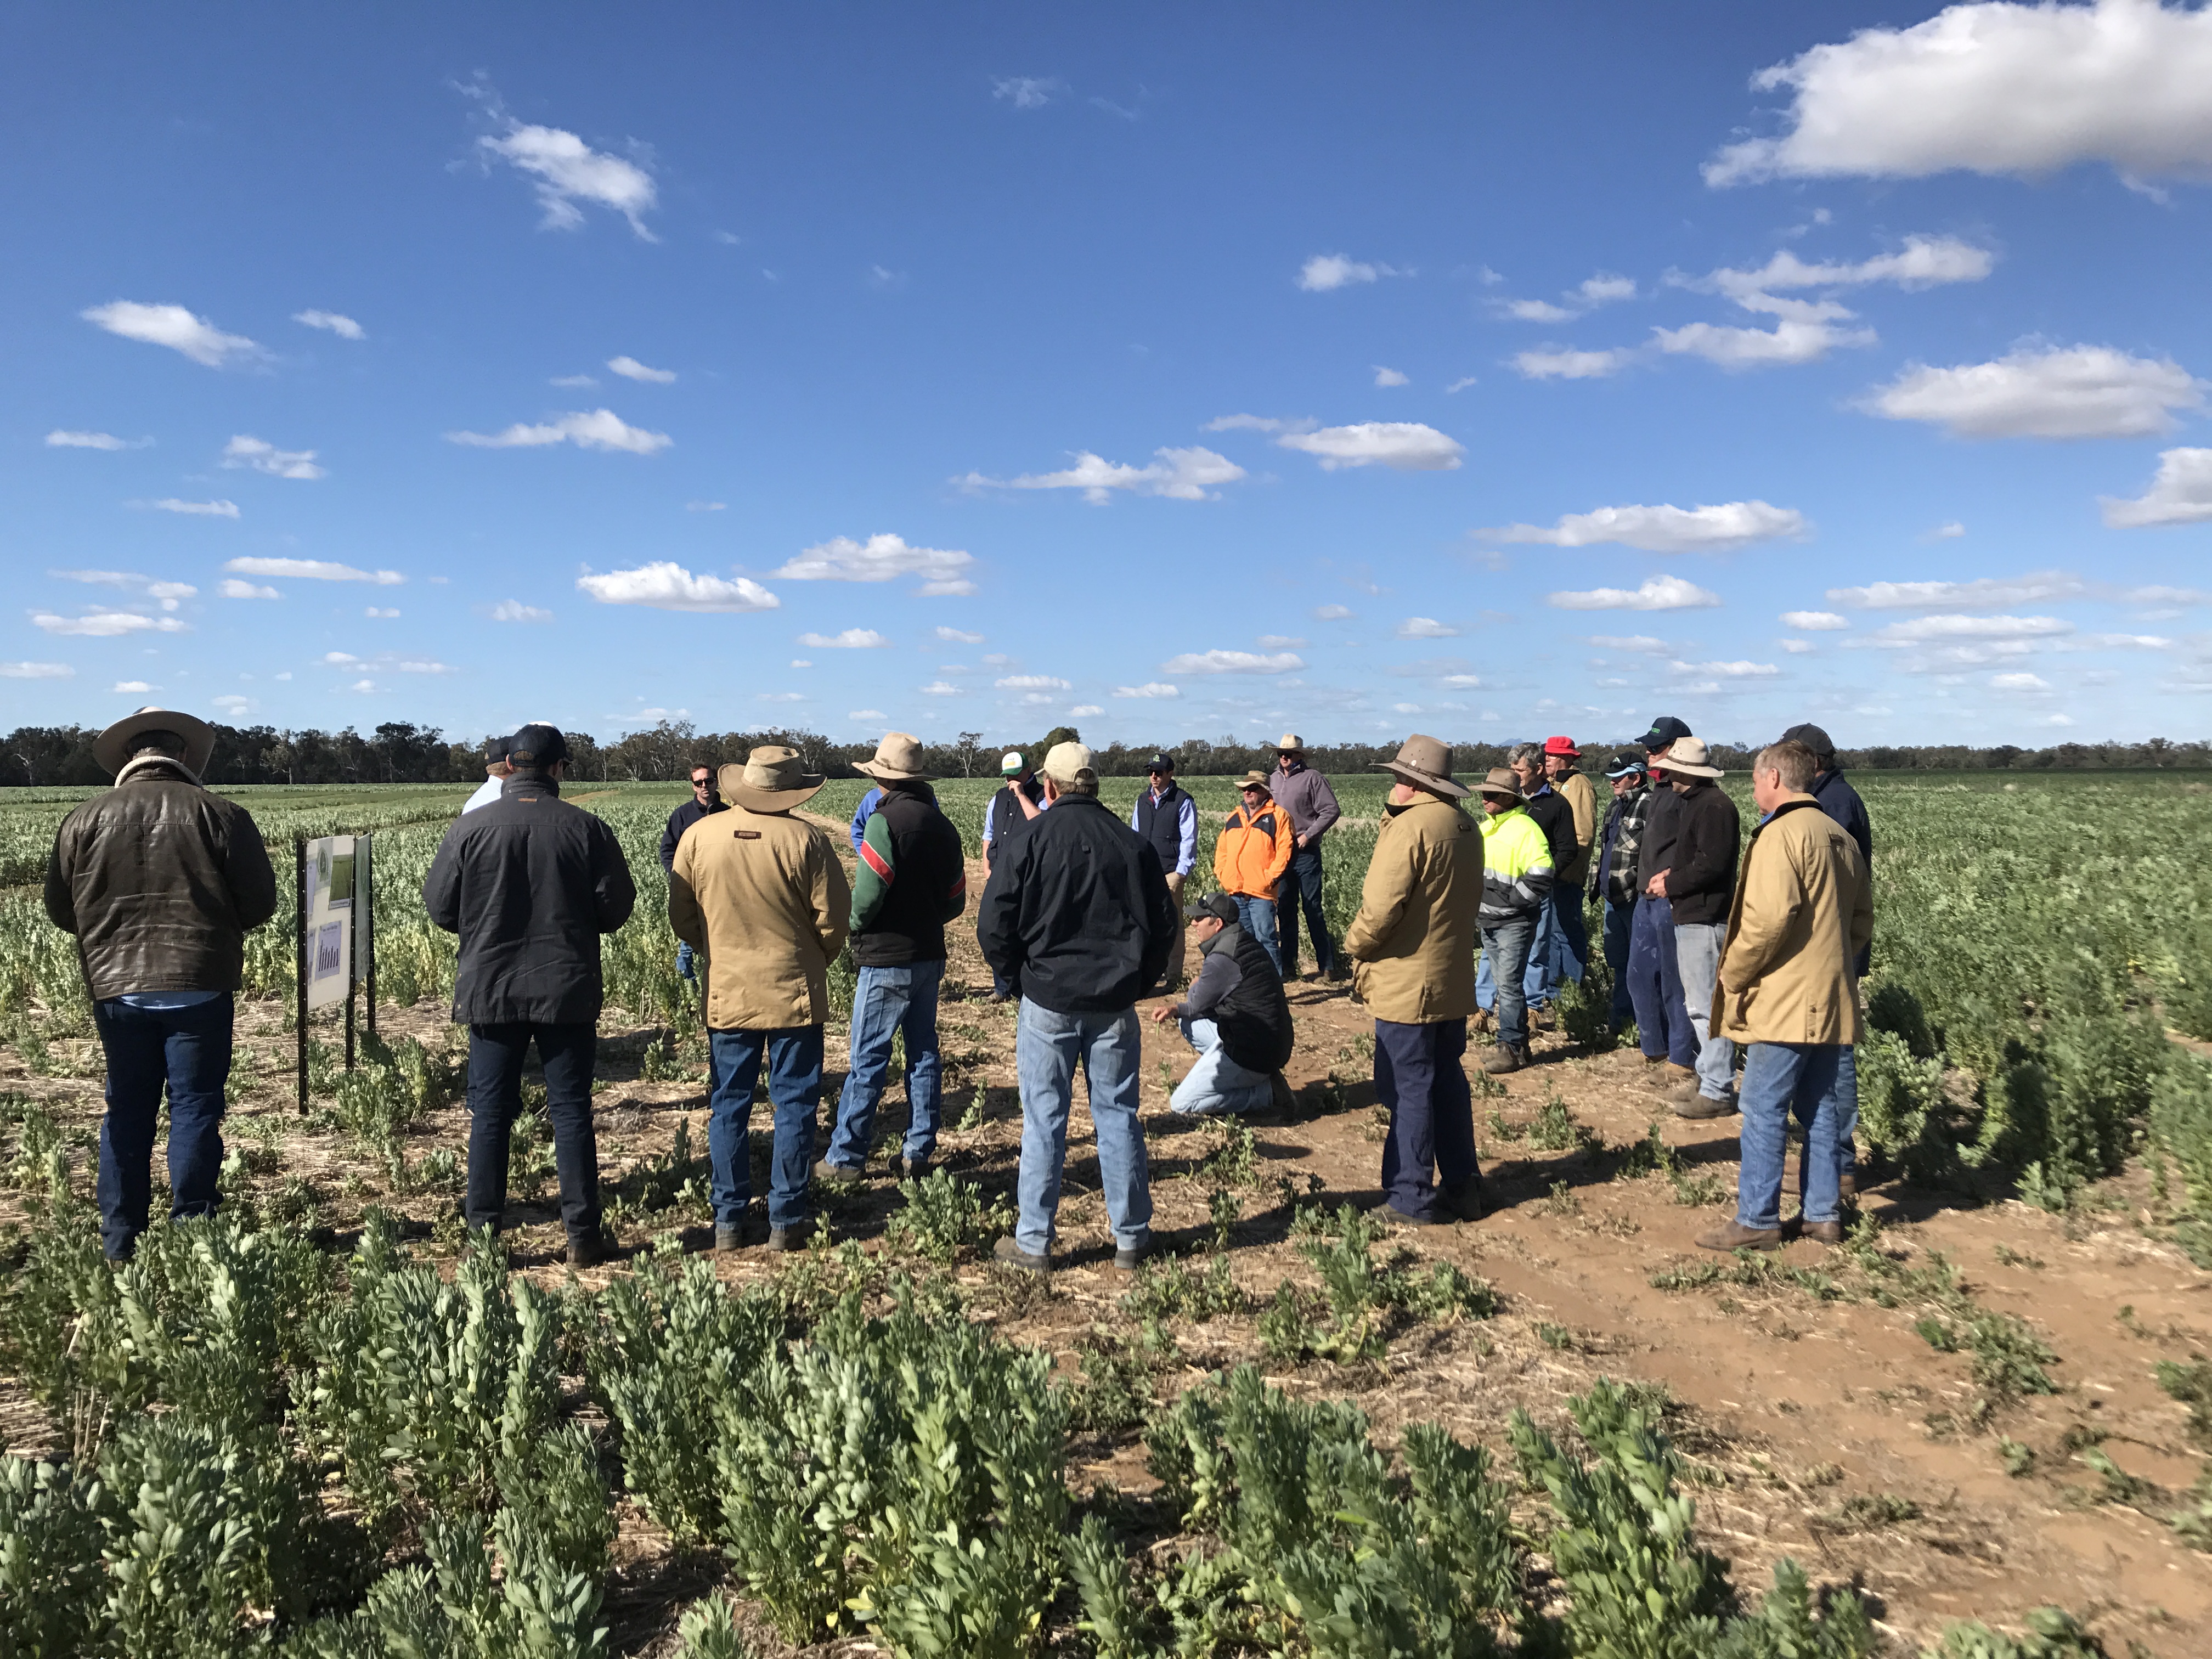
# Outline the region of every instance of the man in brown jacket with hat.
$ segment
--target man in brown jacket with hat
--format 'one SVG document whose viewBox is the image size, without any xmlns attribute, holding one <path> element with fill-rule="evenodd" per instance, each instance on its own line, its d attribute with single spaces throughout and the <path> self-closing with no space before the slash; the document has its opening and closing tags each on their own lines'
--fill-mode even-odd
<svg viewBox="0 0 2212 1659">
<path fill-rule="evenodd" d="M 1376 764 L 1395 775 L 1363 887 L 1361 907 L 1346 932 L 1342 949 L 1352 961 L 1355 993 L 1375 1016 L 1375 1088 L 1391 1120 L 1382 1154 L 1382 1183 L 1388 1207 L 1398 1218 L 1418 1226 L 1479 1218 L 1480 1202 L 1470 1091 L 1462 1065 L 1468 1018 L 1474 1009 L 1474 948 L 1484 884 L 1483 836 L 1457 803 L 1469 792 L 1451 778 L 1451 750 L 1437 739 L 1415 733 L 1391 762 Z"/>
<path fill-rule="evenodd" d="M 223 1152 L 220 1132 L 232 1054 L 234 994 L 241 984 L 244 934 L 270 920 L 276 902 L 275 878 L 258 831 L 248 812 L 201 785 L 216 742 L 212 728 L 189 714 L 148 707 L 109 726 L 94 741 L 94 757 L 116 786 L 73 809 L 59 827 L 46 872 L 44 903 L 53 925 L 74 936 L 107 1070 L 96 1187 L 106 1255 L 127 1260 L 149 1222 L 151 1152 L 164 1085 L 169 1098 L 168 1164 L 173 1218 L 213 1213 Z"/>
<path fill-rule="evenodd" d="M 758 1230 L 748 1221 L 751 1194 L 748 1128 L 752 1093 L 765 1060 L 775 1123 L 766 1243 L 777 1252 L 799 1247 L 810 1227 L 808 1180 L 821 1088 L 828 969 L 847 939 L 852 890 L 826 831 L 792 814 L 823 787 L 824 776 L 805 772 L 797 750 L 765 745 L 719 771 L 719 789 L 731 810 L 691 824 L 678 846 L 671 873 L 671 926 L 704 963 L 704 1009 L 718 1073 L 709 1123 L 711 1188 L 718 1249 L 734 1250 L 757 1240 Z"/>
<path fill-rule="evenodd" d="M 1753 798 L 1762 817 L 1752 836 L 1732 896 L 1711 1024 L 1711 1033 L 1747 1047 L 1740 1097 L 1742 1115 L 1738 1209 L 1735 1218 L 1698 1237 L 1700 1246 L 1720 1250 L 1772 1248 L 1780 1242 L 1779 1206 L 1788 1121 L 1793 1112 L 1803 1127 L 1802 1235 L 1831 1245 L 1842 1242 L 1840 1186 L 1849 1130 L 1832 1087 L 1841 1057 L 1862 1035 L 1854 963 L 1872 935 L 1871 883 L 1851 835 L 1824 813 L 1809 791 L 1816 764 L 1808 749 L 1786 740 L 1759 751 L 1753 768 Z"/>
</svg>

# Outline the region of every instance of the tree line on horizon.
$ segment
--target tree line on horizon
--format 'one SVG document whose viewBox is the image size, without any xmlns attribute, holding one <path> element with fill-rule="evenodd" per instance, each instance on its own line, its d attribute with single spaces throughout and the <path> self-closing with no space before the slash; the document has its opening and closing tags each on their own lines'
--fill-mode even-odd
<svg viewBox="0 0 2212 1659">
<path fill-rule="evenodd" d="M 213 725 L 217 741 L 205 781 L 228 785 L 473 782 L 483 775 L 483 744 L 451 740 L 441 728 L 386 721 L 369 732 Z M 693 766 L 740 763 L 755 746 L 781 744 L 799 751 L 807 767 L 838 777 L 856 775 L 852 764 L 873 754 L 873 742 L 842 743 L 803 728 L 702 733 L 691 721 L 661 722 L 602 744 L 589 732 L 568 731 L 573 777 L 592 781 L 678 781 Z M 2067 743 L 2044 748 L 1954 744 L 1877 745 L 1838 751 L 1846 770 L 2048 771 L 2136 769 L 2212 769 L 2212 742 L 2153 738 L 2139 742 Z M 0 740 L 0 787 L 87 786 L 109 781 L 91 754 L 99 727 L 20 726 Z M 926 768 L 939 777 L 995 777 L 1005 750 L 1019 749 L 1035 763 L 1053 743 L 1079 738 L 1077 727 L 1058 726 L 1034 739 L 961 732 L 953 742 L 925 744 Z M 1218 739 L 1183 738 L 1167 748 L 1184 775 L 1231 775 L 1273 767 L 1274 748 L 1225 736 Z M 1396 754 L 1395 742 L 1315 744 L 1307 750 L 1310 763 L 1327 773 L 1357 773 Z M 1140 777 L 1158 749 L 1115 743 L 1093 751 L 1102 775 Z M 1507 744 L 1454 743 L 1455 769 L 1465 777 L 1504 763 Z M 1756 744 L 1714 743 L 1715 763 L 1735 771 L 1747 766 Z M 1582 738 L 1587 769 L 1627 744 Z"/>
</svg>

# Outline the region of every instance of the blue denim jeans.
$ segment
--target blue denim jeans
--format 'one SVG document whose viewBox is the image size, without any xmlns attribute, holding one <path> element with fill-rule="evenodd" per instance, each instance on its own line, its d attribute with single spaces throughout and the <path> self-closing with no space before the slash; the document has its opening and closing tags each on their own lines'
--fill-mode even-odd
<svg viewBox="0 0 2212 1659">
<path fill-rule="evenodd" d="M 500 1228 L 507 1199 L 512 1126 L 521 1109 L 521 1077 L 529 1047 L 535 1040 L 543 1067 L 560 1182 L 563 1224 L 571 1239 L 597 1236 L 600 1218 L 595 1133 L 592 1115 L 592 1089 L 596 1060 L 596 1023 L 568 1024 L 502 1023 L 471 1025 L 466 1081 L 471 1118 L 464 1217 L 471 1227 Z"/>
<path fill-rule="evenodd" d="M 1547 905 L 1528 918 L 1531 930 L 1521 981 L 1524 1005 L 1532 1007 L 1547 1006 L 1555 992 L 1549 954 L 1557 939 L 1555 926 Z M 1477 955 L 1476 997 L 1478 1007 L 1489 1012 L 1496 1007 L 1496 985 L 1494 971 L 1486 951 Z"/>
<path fill-rule="evenodd" d="M 1671 907 L 1665 898 L 1644 896 L 1637 902 L 1632 933 L 1627 975 L 1642 1052 L 1648 1059 L 1666 1058 L 1686 1070 L 1695 1067 L 1699 1047 L 1685 1008 Z"/>
<path fill-rule="evenodd" d="M 1636 1017 L 1630 988 L 1628 969 L 1635 904 L 1608 902 L 1604 906 L 1602 945 L 1605 958 L 1612 975 L 1610 1020 L 1615 1033 L 1624 1030 Z"/>
<path fill-rule="evenodd" d="M 893 967 L 866 966 L 860 968 L 853 1006 L 848 1073 L 842 1089 L 826 1159 L 842 1168 L 857 1170 L 864 1166 L 873 1139 L 874 1126 L 895 1034 L 903 1031 L 909 1119 L 902 1152 L 908 1159 L 926 1159 L 933 1152 L 941 1116 L 940 1061 L 937 1024 L 939 990 L 945 963 L 942 959 Z"/>
<path fill-rule="evenodd" d="M 1139 1115 L 1141 1031 L 1134 1008 L 1108 1012 L 1064 1013 L 1048 1010 L 1024 997 L 1019 1005 L 1017 1061 L 1024 1119 L 1018 1186 L 1018 1215 L 1015 1236 L 1021 1249 L 1036 1255 L 1048 1253 L 1062 1182 L 1074 1073 L 1079 1063 L 1085 1075 L 1098 1158 L 1100 1184 L 1117 1248 L 1139 1250 L 1149 1241 L 1152 1211 L 1146 1158 Z"/>
<path fill-rule="evenodd" d="M 1449 1218 L 1437 1189 L 1437 1182 L 1452 1188 L 1478 1174 L 1469 1085 L 1462 1062 L 1466 1046 L 1466 1022 L 1462 1019 L 1419 1024 L 1376 1021 L 1374 1073 L 1377 1099 L 1391 1115 L 1382 1156 L 1382 1184 L 1388 1206 L 1405 1215 L 1425 1219 Z"/>
<path fill-rule="evenodd" d="M 1710 1035 L 1710 1024 L 1726 931 L 1724 924 L 1677 924 L 1674 931 L 1685 1012 L 1698 1047 L 1695 1063 L 1701 1097 L 1717 1101 L 1728 1099 L 1734 1080 L 1735 1044 L 1728 1039 Z"/>
<path fill-rule="evenodd" d="M 1481 926 L 1482 968 L 1488 970 L 1497 1018 L 1497 1042 L 1502 1046 L 1525 1048 L 1528 1038 L 1527 1008 L 1532 998 L 1527 988 L 1531 972 L 1530 953 L 1540 930 L 1540 917 L 1529 916 L 1496 925 Z"/>
<path fill-rule="evenodd" d="M 1285 975 L 1285 962 L 1278 932 L 1276 900 L 1242 894 L 1233 896 L 1238 912 L 1240 924 L 1247 934 L 1261 944 L 1280 976 Z"/>
<path fill-rule="evenodd" d="M 676 970 L 678 976 L 687 981 L 694 980 L 696 976 L 693 966 L 695 953 L 688 942 L 679 940 L 676 960 Z"/>
<path fill-rule="evenodd" d="M 1170 1110 L 1183 1115 L 1232 1114 L 1259 1110 L 1268 1105 L 1273 1096 L 1270 1074 L 1251 1071 L 1232 1060 L 1220 1045 L 1217 1024 L 1210 1019 L 1184 1018 L 1180 1023 L 1183 1036 L 1201 1055 L 1198 1062 L 1173 1091 L 1170 1103 Z"/>
<path fill-rule="evenodd" d="M 1842 1160 L 1833 1087 L 1841 1055 L 1850 1051 L 1844 1046 L 1754 1042 L 1747 1046 L 1741 1097 L 1741 1111 L 1738 1224 L 1769 1231 L 1778 1226 L 1788 1121 L 1793 1112 L 1805 1129 L 1802 1158 L 1802 1218 L 1810 1223 L 1839 1219 Z"/>
<path fill-rule="evenodd" d="M 213 1213 L 218 1203 L 217 1178 L 224 1153 L 219 1127 L 225 1109 L 224 1088 L 232 1059 L 234 998 L 227 995 L 186 1007 L 160 1011 L 136 1009 L 117 1000 L 95 1001 L 93 1017 L 106 1059 L 106 1112 L 101 1125 L 96 1189 L 106 1255 L 113 1261 L 127 1258 L 149 1224 L 151 1197 L 150 1158 L 164 1084 L 171 1103 L 167 1154 L 173 1218 Z"/>
<path fill-rule="evenodd" d="M 823 1071 L 823 1031 L 820 1024 L 769 1030 L 714 1030 L 710 1032 L 717 1078 L 709 1118 L 710 1196 L 718 1228 L 738 1228 L 751 1197 L 749 1128 L 751 1097 L 765 1058 L 775 1124 L 768 1206 L 770 1225 L 781 1230 L 809 1218 L 808 1185 Z"/>
<path fill-rule="evenodd" d="M 1859 1115 L 1855 1047 L 1846 1045 L 1840 1049 L 1835 1078 L 1826 1105 L 1835 1116 L 1837 1141 L 1842 1172 L 1856 1175 L 1855 1133 Z M 1802 1209 L 1806 1191 L 1808 1166 L 1801 1159 L 1800 1199 Z"/>
<path fill-rule="evenodd" d="M 1588 962 L 1589 939 L 1583 894 L 1579 886 L 1570 888 L 1555 884 L 1549 903 L 1554 913 L 1559 945 L 1555 957 L 1560 979 L 1580 983 Z"/>
<path fill-rule="evenodd" d="M 1279 887 L 1277 907 L 1279 962 L 1285 974 L 1294 971 L 1298 957 L 1298 927 L 1301 911 L 1312 944 L 1316 969 L 1326 977 L 1334 967 L 1334 949 L 1327 927 L 1322 902 L 1323 864 L 1320 842 L 1294 851 L 1283 883 Z"/>
</svg>

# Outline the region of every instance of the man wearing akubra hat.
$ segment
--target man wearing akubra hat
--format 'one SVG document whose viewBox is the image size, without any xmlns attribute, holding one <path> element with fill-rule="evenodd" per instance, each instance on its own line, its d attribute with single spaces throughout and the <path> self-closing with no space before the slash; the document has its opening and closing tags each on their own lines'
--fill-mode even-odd
<svg viewBox="0 0 2212 1659">
<path fill-rule="evenodd" d="M 600 936 L 619 929 L 633 911 L 636 892 L 621 846 L 606 822 L 558 799 L 569 752 L 562 732 L 550 725 L 532 722 L 507 740 L 507 775 L 497 802 L 459 817 L 443 837 L 423 885 L 423 903 L 433 924 L 459 937 L 452 1018 L 471 1027 L 467 1085 L 471 1121 L 464 1216 L 471 1226 L 500 1231 L 506 1203 L 511 1129 L 521 1109 L 520 1077 L 533 1042 L 544 1069 L 570 1265 L 586 1267 L 605 1260 L 592 1103 L 597 1021 L 604 1002 Z"/>
<path fill-rule="evenodd" d="M 1662 715 L 1637 743 L 1646 751 L 1651 787 L 1644 831 L 1638 851 L 1638 898 L 1632 920 L 1626 973 L 1642 1054 L 1648 1065 L 1662 1067 L 1668 1084 L 1695 1085 L 1698 1042 L 1684 1004 L 1671 905 L 1649 890 L 1651 879 L 1671 864 L 1676 842 L 1680 797 L 1665 785 L 1664 763 L 1674 744 L 1692 735 L 1688 726 L 1675 717 Z"/>
<path fill-rule="evenodd" d="M 1668 785 L 1676 798 L 1674 845 L 1668 866 L 1649 878 L 1646 892 L 1666 900 L 1671 913 L 1679 977 L 1686 1011 L 1698 1043 L 1694 1082 L 1681 1084 L 1669 1101 L 1679 1115 L 1703 1119 L 1734 1112 L 1734 1043 L 1717 1032 L 1711 1017 L 1729 904 L 1735 885 L 1741 819 L 1733 800 L 1716 785 L 1724 771 L 1711 763 L 1706 744 L 1692 735 L 1674 742 L 1665 762 Z"/>
<path fill-rule="evenodd" d="M 1484 1069 L 1493 1075 L 1509 1074 L 1528 1065 L 1526 977 L 1529 957 L 1551 905 L 1555 880 L 1553 842 L 1527 810 L 1522 777 L 1513 768 L 1493 769 L 1476 788 L 1486 815 L 1481 825 L 1485 870 L 1480 921 L 1482 946 L 1496 1004 L 1497 1037 Z"/>
<path fill-rule="evenodd" d="M 150 1157 L 163 1089 L 169 1098 L 168 1164 L 173 1218 L 213 1213 L 223 1151 L 220 1133 L 233 1046 L 234 995 L 241 982 L 244 934 L 269 920 L 276 905 L 276 881 L 260 836 L 248 812 L 201 785 L 216 740 L 209 725 L 181 712 L 145 708 L 105 729 L 94 742 L 93 756 L 116 786 L 76 807 L 60 824 L 46 868 L 43 902 L 53 925 L 74 936 L 108 1072 L 96 1184 L 106 1256 L 127 1260 L 150 1220 Z"/>
<path fill-rule="evenodd" d="M 1482 835 L 1457 803 L 1469 792 L 1451 778 L 1451 750 L 1435 738 L 1413 734 L 1390 762 L 1376 763 L 1395 776 L 1364 884 L 1359 910 L 1346 931 L 1341 949 L 1352 962 L 1355 993 L 1376 1018 L 1374 1073 L 1377 1099 L 1391 1115 L 1381 1170 L 1385 1203 L 1395 1216 L 1418 1226 L 1479 1218 L 1480 1207 L 1470 1091 L 1462 1062 L 1474 1000 L 1473 951 L 1484 885 Z"/>
<path fill-rule="evenodd" d="M 1277 744 L 1278 767 L 1271 783 L 1273 800 L 1288 814 L 1296 842 L 1276 908 L 1280 958 L 1286 978 L 1297 975 L 1298 921 L 1301 908 L 1313 945 L 1316 971 L 1324 980 L 1341 977 L 1328 932 L 1322 901 L 1323 885 L 1322 838 L 1340 818 L 1340 807 L 1326 775 L 1306 764 L 1304 738 L 1296 733 L 1285 733 Z"/>
<path fill-rule="evenodd" d="M 754 748 L 743 765 L 724 764 L 717 785 L 730 810 L 691 827 L 678 850 L 668 896 L 672 926 L 704 963 L 704 1010 L 717 1075 L 709 1121 L 710 1192 L 719 1250 L 733 1251 L 757 1240 L 760 1231 L 750 1218 L 751 1192 L 748 1128 L 753 1090 L 765 1063 L 775 1123 L 766 1236 L 770 1250 L 797 1249 L 811 1227 L 808 1182 L 822 1079 L 824 1023 L 829 1011 L 828 970 L 847 939 L 853 894 L 828 832 L 793 813 L 823 787 L 824 776 L 806 772 L 796 750 L 774 745 Z"/>
<path fill-rule="evenodd" d="M 1216 837 L 1213 874 L 1220 890 L 1236 901 L 1243 930 L 1262 945 L 1280 977 L 1286 977 L 1277 921 L 1277 896 L 1297 844 L 1290 817 L 1273 799 L 1268 775 L 1252 769 L 1239 782 L 1241 805 L 1228 814 Z"/>
<path fill-rule="evenodd" d="M 895 1036 L 903 1032 L 909 1117 L 897 1170 L 903 1179 L 921 1180 L 934 1148 L 939 1120 L 940 1072 L 937 1012 L 945 958 L 945 927 L 965 908 L 965 860 L 959 832 L 939 808 L 921 768 L 922 745 L 912 733 L 891 732 L 882 740 L 872 760 L 854 764 L 882 787 L 880 802 L 866 826 L 854 890 L 848 929 L 858 975 L 852 1011 L 848 1070 L 828 1153 L 814 1169 L 816 1177 L 842 1187 L 857 1182 L 864 1170 Z"/>
</svg>

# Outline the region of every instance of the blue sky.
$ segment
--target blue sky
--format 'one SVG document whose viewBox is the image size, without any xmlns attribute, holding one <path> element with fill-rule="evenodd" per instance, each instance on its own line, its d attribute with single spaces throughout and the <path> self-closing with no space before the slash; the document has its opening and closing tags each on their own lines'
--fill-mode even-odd
<svg viewBox="0 0 2212 1659">
<path fill-rule="evenodd" d="M 706 727 L 1024 735 L 1059 720 L 1137 744 L 1188 735 L 1620 738 L 1666 711 L 1718 738 L 1760 738 L 1809 717 L 1847 744 L 2202 735 L 2212 678 L 2208 192 L 2212 144 L 2212 13 L 2110 0 L 2100 7 L 1764 5 L 723 7 L 11 7 L 0 55 L 9 254 L 0 267 L 0 532 L 12 601 L 0 616 L 0 722 L 100 722 L 149 700 L 278 726 L 432 722 L 467 736 L 542 717 L 605 736 L 677 710 Z"/>
</svg>

